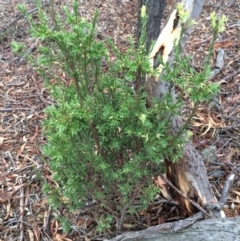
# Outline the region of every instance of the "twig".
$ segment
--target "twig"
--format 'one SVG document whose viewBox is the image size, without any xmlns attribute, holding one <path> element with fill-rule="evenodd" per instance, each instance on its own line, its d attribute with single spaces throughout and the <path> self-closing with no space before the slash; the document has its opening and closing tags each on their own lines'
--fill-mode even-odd
<svg viewBox="0 0 240 241">
<path fill-rule="evenodd" d="M 178 189 L 165 177 L 162 173 L 158 170 L 160 177 L 172 188 L 179 194 L 189 201 L 190 203 L 206 215 L 207 217 L 212 218 L 211 215 L 210 215 L 198 204 L 190 199 L 186 196 Z"/>
<path fill-rule="evenodd" d="M 231 74 L 227 75 L 224 79 L 225 81 L 230 79 L 234 77 L 235 76 L 240 73 L 240 67 L 239 69 L 235 71 Z"/>
<path fill-rule="evenodd" d="M 26 52 L 21 58 L 18 62 L 17 65 L 18 66 L 25 60 L 27 56 L 34 52 L 37 48 L 37 44 L 38 40 L 36 43 L 32 44 L 30 48 L 28 48 Z"/>
<path fill-rule="evenodd" d="M 0 112 L 5 112 L 16 111 L 20 110 L 18 111 L 32 111 L 36 109 L 34 108 L 0 108 Z"/>
<path fill-rule="evenodd" d="M 47 104 L 46 101 L 41 93 L 41 87 L 39 87 L 39 81 L 37 81 L 34 75 L 31 75 L 31 77 L 36 87 L 37 91 L 37 95 L 34 96 L 38 96 L 40 98 L 41 102 Z"/>
<path fill-rule="evenodd" d="M 22 82 L 13 82 L 3 84 L 6 86 L 21 86 L 26 84 L 26 82 L 24 81 L 20 81 Z M 9 98 L 11 101 L 16 101 L 14 100 L 13 100 Z M 8 97 L 7 95 L 6 98 Z"/>
<path fill-rule="evenodd" d="M 29 168 L 35 167 L 37 165 L 28 165 L 30 166 L 26 166 L 20 169 L 16 169 L 12 170 L 9 172 L 5 173 L 0 176 L 0 179 L 7 177 L 12 174 L 15 173 L 21 172 Z M 40 168 L 39 169 L 43 166 L 39 166 L 36 168 Z"/>
<path fill-rule="evenodd" d="M 49 233 L 49 230 L 51 218 L 52 210 L 50 206 L 49 205 L 48 211 L 45 211 L 44 215 L 43 230 L 45 233 Z"/>
<path fill-rule="evenodd" d="M 20 154 L 19 156 L 24 158 L 35 164 L 37 167 L 38 168 L 42 167 L 43 166 L 32 159 L 34 158 L 30 158 L 24 155 Z"/>
<path fill-rule="evenodd" d="M 226 126 L 218 127 L 218 129 L 226 129 L 230 130 L 235 129 L 239 129 L 240 128 L 240 124 L 235 124 L 237 125 L 230 126 Z"/>
<path fill-rule="evenodd" d="M 24 241 L 24 227 L 23 223 L 24 209 L 24 188 L 23 186 L 20 190 L 20 197 L 19 204 L 20 220 L 20 235 L 19 239 L 20 241 Z M 19 178 L 19 183 L 22 184 L 23 182 L 22 177 Z"/>
<path fill-rule="evenodd" d="M 14 168 L 15 169 L 17 169 L 16 162 L 14 160 L 10 151 L 8 151 L 4 153 L 6 154 L 4 155 L 8 155 L 9 159 L 10 158 L 12 165 Z"/>
<path fill-rule="evenodd" d="M 155 202 L 151 202 L 151 204 L 156 205 L 164 203 L 176 206 L 179 206 L 179 203 L 177 202 L 165 199 L 161 199 L 161 200 Z"/>
<path fill-rule="evenodd" d="M 216 217 L 215 213 L 216 214 L 220 214 L 218 213 L 223 209 L 223 207 L 227 201 L 227 199 L 230 187 L 231 187 L 235 178 L 235 174 L 233 173 L 231 173 L 227 178 L 227 180 L 225 181 L 221 197 L 218 203 L 208 204 L 205 207 L 207 210 L 212 212 L 214 217 Z M 223 214 L 221 213 L 222 216 L 219 216 L 219 218 L 221 218 L 225 217 L 225 216 L 224 212 Z"/>
<path fill-rule="evenodd" d="M 0 31 L 1 32 L 3 33 L 4 32 L 11 26 L 21 19 L 25 17 L 26 15 L 34 12 L 38 10 L 37 6 L 36 8 L 34 8 L 26 12 L 26 14 L 22 14 L 20 15 L 11 22 L 4 28 Z M 49 5 L 49 3 L 44 3 L 42 6 L 43 8 Z"/>
<path fill-rule="evenodd" d="M 117 227 L 117 231 L 121 231 L 123 227 L 124 222 L 126 214 L 126 213 L 128 209 L 132 204 L 135 200 L 137 195 L 139 192 L 139 188 L 140 187 L 136 186 L 131 198 L 128 204 L 124 205 L 121 211 L 121 215 L 119 223 L 119 226 Z"/>
<path fill-rule="evenodd" d="M 223 208 L 223 207 L 227 201 L 227 197 L 228 197 L 229 190 L 233 183 L 235 178 L 235 174 L 233 173 L 231 173 L 227 178 L 227 179 L 224 184 L 221 197 L 219 201 L 220 207 Z"/>
<path fill-rule="evenodd" d="M 228 26 L 229 28 L 240 27 L 240 23 L 238 23 Z"/>
</svg>

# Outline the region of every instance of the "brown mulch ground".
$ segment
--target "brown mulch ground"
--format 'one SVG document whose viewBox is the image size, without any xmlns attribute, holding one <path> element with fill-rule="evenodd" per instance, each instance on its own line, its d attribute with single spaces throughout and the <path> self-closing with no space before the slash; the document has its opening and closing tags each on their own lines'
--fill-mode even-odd
<svg viewBox="0 0 240 241">
<path fill-rule="evenodd" d="M 47 205 L 47 200 L 42 192 L 38 172 L 45 178 L 51 179 L 50 173 L 41 156 L 40 147 L 45 141 L 41 133 L 41 122 L 44 118 L 43 109 L 53 102 L 43 86 L 43 82 L 26 61 L 12 53 L 10 45 L 12 40 L 25 43 L 30 49 L 35 43 L 27 33 L 28 25 L 25 18 L 20 18 L 14 22 L 20 15 L 16 5 L 25 3 L 28 10 L 35 9 L 34 1 L 14 0 L 0 1 L 0 100 L 0 181 L 1 185 L 0 198 L 0 240 L 88 240 L 96 235 L 94 231 L 94 225 L 89 217 L 81 218 L 73 224 L 78 230 L 67 235 L 62 233 L 61 224 L 56 221 L 55 217 L 56 213 Z M 211 36 L 209 25 L 209 15 L 212 10 L 220 14 L 225 14 L 228 18 L 227 26 L 225 32 L 219 35 L 215 48 L 216 52 L 220 46 L 225 52 L 225 62 L 224 67 L 214 80 L 220 84 L 220 94 L 214 98 L 209 106 L 203 104 L 192 124 L 193 142 L 201 152 L 211 148 L 211 158 L 206 159 L 206 164 L 211 182 L 216 196 L 220 196 L 223 184 L 226 177 L 232 170 L 238 177 L 231 190 L 225 209 L 227 216 L 239 216 L 240 208 L 240 184 L 239 180 L 240 162 L 240 62 L 240 2 L 232 0 L 212 1 L 206 0 L 200 19 L 195 27 L 192 35 L 186 46 L 186 52 L 193 56 L 194 66 L 200 68 L 210 42 Z M 132 34 L 136 34 L 137 26 L 137 18 L 138 0 L 126 0 L 122 1 L 110 0 L 91 0 L 82 2 L 80 8 L 82 16 L 91 19 L 96 8 L 99 10 L 98 29 L 98 37 L 103 38 L 110 35 L 123 52 L 127 47 L 127 39 Z M 160 203 L 155 205 L 150 211 L 151 218 L 143 218 L 139 227 L 157 224 L 163 222 L 163 215 L 166 222 L 178 218 L 173 206 L 167 207 Z M 55 6 L 69 5 L 71 1 L 65 0 L 54 0 Z"/>
</svg>

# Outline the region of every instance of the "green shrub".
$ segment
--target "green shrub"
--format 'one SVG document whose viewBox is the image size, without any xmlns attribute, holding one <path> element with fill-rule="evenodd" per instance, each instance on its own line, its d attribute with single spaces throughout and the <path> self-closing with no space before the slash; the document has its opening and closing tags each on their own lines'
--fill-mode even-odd
<svg viewBox="0 0 240 241">
<path fill-rule="evenodd" d="M 78 12 L 78 6 L 75 2 L 71 11 L 66 8 L 59 15 L 53 10 L 48 13 L 42 10 L 38 1 L 38 20 L 32 19 L 31 14 L 27 16 L 31 25 L 30 34 L 41 42 L 36 55 L 32 57 L 32 63 L 45 80 L 45 84 L 56 103 L 45 109 L 46 118 L 43 123 L 44 134 L 47 139 L 47 144 L 42 148 L 43 152 L 49 159 L 48 164 L 58 185 L 54 190 L 48 183 L 44 187 L 46 192 L 53 207 L 63 206 L 73 210 L 79 209 L 85 205 L 87 201 L 96 201 L 107 214 L 97 219 L 99 233 L 104 230 L 104 220 L 108 220 L 105 228 L 109 228 L 111 222 L 115 222 L 118 230 L 122 229 L 127 212 L 135 213 L 136 209 L 145 209 L 159 190 L 154 186 L 152 178 L 157 175 L 156 170 L 164 168 L 162 161 L 166 156 L 169 160 L 177 161 L 181 154 L 184 142 L 182 137 L 183 131 L 175 136 L 170 134 L 171 120 L 173 116 L 180 115 L 184 96 L 180 94 L 177 101 L 173 101 L 170 94 L 163 97 L 161 101 L 154 99 L 152 108 L 146 108 L 146 94 L 142 87 L 141 80 L 146 74 L 151 75 L 157 74 L 151 68 L 144 47 L 144 33 L 142 36 L 140 45 L 136 50 L 133 40 L 129 40 L 129 47 L 126 53 L 121 53 L 111 40 L 99 41 L 96 37 L 96 29 L 97 13 L 91 23 L 81 18 Z M 214 89 L 206 85 L 206 75 L 197 75 L 189 66 L 189 59 L 182 59 L 178 53 L 173 70 L 166 65 L 167 73 L 164 79 L 172 81 L 171 89 L 178 84 L 181 93 L 188 93 L 197 104 L 200 100 L 208 98 Z M 201 88 L 202 96 L 196 94 L 196 86 L 200 83 L 204 83 Z M 133 205 L 138 199 L 138 206 Z M 142 20 L 145 26 L 146 18 Z M 134 82 L 135 88 L 131 87 Z"/>
</svg>

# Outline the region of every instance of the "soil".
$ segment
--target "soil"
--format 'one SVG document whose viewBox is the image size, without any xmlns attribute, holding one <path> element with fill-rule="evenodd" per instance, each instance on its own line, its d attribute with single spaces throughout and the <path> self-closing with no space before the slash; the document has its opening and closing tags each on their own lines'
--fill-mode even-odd
<svg viewBox="0 0 240 241">
<path fill-rule="evenodd" d="M 52 174 L 42 156 L 40 146 L 47 141 L 41 133 L 41 123 L 45 118 L 43 110 L 53 102 L 43 85 L 43 81 L 26 60 L 26 56 L 18 57 L 11 49 L 11 41 L 23 42 L 27 46 L 29 53 L 33 52 L 37 44 L 36 40 L 32 39 L 28 33 L 29 25 L 25 17 L 21 15 L 17 6 L 24 3 L 29 11 L 36 13 L 34 0 L 6 0 L 0 2 L 0 123 L 0 181 L 1 185 L 0 198 L 0 240 L 104 240 L 104 235 L 98 235 L 95 229 L 96 225 L 89 213 L 79 217 L 79 212 L 73 214 L 65 213 L 61 210 L 53 211 L 47 202 L 47 198 L 43 195 L 41 178 L 52 181 Z M 228 217 L 239 216 L 240 208 L 240 184 L 239 180 L 240 162 L 240 68 L 240 1 L 229 0 L 214 1 L 206 0 L 199 20 L 195 25 L 191 36 L 186 45 L 185 53 L 192 55 L 192 63 L 195 68 L 200 70 L 211 39 L 210 20 L 209 16 L 212 11 L 216 11 L 220 15 L 225 14 L 228 19 L 225 31 L 219 35 L 214 47 L 215 55 L 220 47 L 225 51 L 224 66 L 220 73 L 211 81 L 218 83 L 220 87 L 219 95 L 214 96 L 210 104 L 203 103 L 192 123 L 193 143 L 205 157 L 206 166 L 215 195 L 219 198 L 222 192 L 223 184 L 230 172 L 236 173 L 236 179 L 231 189 L 224 211 Z M 127 50 L 129 35 L 136 39 L 137 29 L 137 17 L 139 0 L 102 0 L 104 1 L 94 0 L 84 1 L 80 0 L 80 14 L 85 18 L 91 20 L 96 9 L 99 11 L 97 29 L 99 38 L 112 37 L 122 52 Z M 150 206 L 138 223 L 126 223 L 132 230 L 160 224 L 167 221 L 179 220 L 181 213 L 174 202 L 167 202 L 163 196 L 161 201 Z M 56 219 L 57 214 L 69 215 L 75 230 L 67 234 L 62 231 L 62 226 Z M 47 9 L 52 4 L 59 8 L 65 5 L 70 6 L 73 1 L 67 0 L 53 0 L 43 6 Z M 168 1 L 165 16 L 171 7 L 174 1 Z"/>
</svg>

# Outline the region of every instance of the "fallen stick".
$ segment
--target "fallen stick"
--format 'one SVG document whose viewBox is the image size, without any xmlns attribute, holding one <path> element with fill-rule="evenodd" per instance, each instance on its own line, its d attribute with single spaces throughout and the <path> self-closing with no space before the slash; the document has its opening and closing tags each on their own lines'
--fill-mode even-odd
<svg viewBox="0 0 240 241">
<path fill-rule="evenodd" d="M 26 14 L 22 14 L 20 15 L 11 22 L 4 28 L 1 30 L 0 29 L 0 34 L 1 32 L 3 33 L 10 27 L 18 21 L 23 18 L 28 14 L 32 13 L 38 10 L 37 6 L 36 8 L 34 8 L 26 12 Z M 42 6 L 43 8 L 49 5 L 49 3 L 46 3 L 42 4 Z"/>
</svg>

